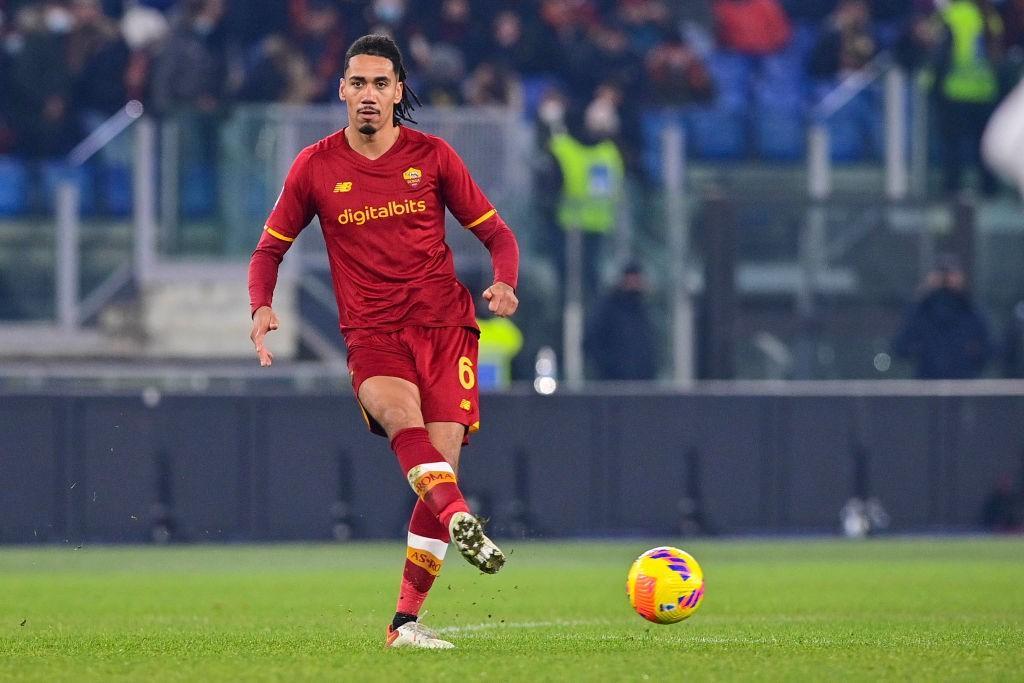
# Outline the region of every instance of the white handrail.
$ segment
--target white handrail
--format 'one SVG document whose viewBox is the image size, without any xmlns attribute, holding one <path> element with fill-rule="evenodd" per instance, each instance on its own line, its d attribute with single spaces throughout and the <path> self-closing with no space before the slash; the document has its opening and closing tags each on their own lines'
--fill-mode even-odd
<svg viewBox="0 0 1024 683">
<path fill-rule="evenodd" d="M 91 133 L 72 149 L 68 156 L 69 163 L 73 166 L 79 166 L 83 164 L 144 114 L 144 107 L 142 103 L 136 100 L 130 100 L 122 108 L 101 124 L 94 129 Z"/>
<path fill-rule="evenodd" d="M 822 121 L 827 120 L 880 78 L 892 62 L 890 55 L 886 52 L 882 52 L 877 55 L 863 68 L 854 72 L 846 77 L 832 90 L 827 93 L 812 109 L 812 116 L 817 120 Z"/>
</svg>

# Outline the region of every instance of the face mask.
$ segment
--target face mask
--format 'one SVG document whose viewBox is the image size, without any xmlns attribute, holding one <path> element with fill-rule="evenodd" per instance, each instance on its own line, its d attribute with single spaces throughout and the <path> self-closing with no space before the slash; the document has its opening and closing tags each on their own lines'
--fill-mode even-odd
<svg viewBox="0 0 1024 683">
<path fill-rule="evenodd" d="M 603 103 L 595 102 L 588 107 L 585 113 L 585 125 L 588 131 L 595 135 L 600 136 L 608 135 L 613 136 L 617 134 L 619 129 L 619 118 L 617 113 L 613 106 Z"/>
<path fill-rule="evenodd" d="M 550 126 L 562 120 L 565 112 L 564 107 L 560 101 L 555 99 L 544 101 L 538 108 L 538 117 L 546 124 Z"/>
<path fill-rule="evenodd" d="M 73 25 L 73 16 L 66 10 L 59 7 L 54 7 L 47 10 L 44 17 L 44 22 L 47 29 L 50 33 L 64 34 L 68 33 L 71 29 Z"/>
</svg>

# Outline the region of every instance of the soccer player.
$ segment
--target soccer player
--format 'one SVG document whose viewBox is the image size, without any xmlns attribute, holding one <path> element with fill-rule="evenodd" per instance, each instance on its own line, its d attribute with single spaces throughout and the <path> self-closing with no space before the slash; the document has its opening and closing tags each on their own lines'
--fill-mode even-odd
<svg viewBox="0 0 1024 683">
<path fill-rule="evenodd" d="M 418 102 L 406 83 L 406 73 L 398 46 L 387 36 L 369 35 L 356 40 L 348 50 L 339 96 L 347 104 L 348 126 L 305 149 L 296 157 L 250 262 L 249 285 L 253 323 L 251 336 L 261 367 L 274 360 L 264 337 L 280 325 L 271 305 L 280 262 L 291 243 L 316 214 L 323 230 L 356 399 L 372 432 L 386 436 L 417 498 L 409 524 L 407 553 L 395 617 L 387 629 L 386 645 L 431 648 L 453 647 L 417 621 L 420 609 L 440 569 L 450 540 L 470 563 L 486 573 L 496 573 L 506 561 L 500 549 L 485 535 L 480 522 L 470 512 L 457 481 L 460 450 L 480 423 L 476 374 L 478 337 L 473 296 L 456 278 L 452 253 L 445 241 L 445 207 L 486 246 L 492 257 L 494 280 L 482 294 L 493 314 L 507 317 L 517 310 L 518 247 L 515 237 L 470 176 L 462 160 L 445 140 L 407 128 L 413 101 Z"/>
</svg>

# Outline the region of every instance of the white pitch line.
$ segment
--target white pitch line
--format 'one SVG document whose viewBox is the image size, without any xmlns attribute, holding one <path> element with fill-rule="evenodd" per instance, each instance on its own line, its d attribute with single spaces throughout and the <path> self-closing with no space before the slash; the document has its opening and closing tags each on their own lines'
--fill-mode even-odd
<svg viewBox="0 0 1024 683">
<path fill-rule="evenodd" d="M 460 626 L 452 626 L 435 629 L 438 633 L 464 633 L 495 629 L 515 628 L 522 629 L 581 626 L 606 625 L 611 622 L 603 620 L 557 620 L 551 621 L 509 622 L 504 623 L 492 621 Z"/>
</svg>

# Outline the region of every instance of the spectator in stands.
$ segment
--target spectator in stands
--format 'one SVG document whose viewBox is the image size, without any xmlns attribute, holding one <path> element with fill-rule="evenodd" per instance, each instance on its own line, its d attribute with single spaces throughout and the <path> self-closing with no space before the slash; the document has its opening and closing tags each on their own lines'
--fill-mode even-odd
<svg viewBox="0 0 1024 683">
<path fill-rule="evenodd" d="M 869 3 L 865 0 L 842 0 L 829 18 L 810 57 L 809 70 L 812 75 L 825 79 L 841 79 L 866 67 L 877 52 L 877 45 L 872 34 L 872 20 Z"/>
<path fill-rule="evenodd" d="M 81 112 L 86 129 L 91 131 L 125 104 L 127 98 L 124 80 L 129 57 L 129 49 L 116 23 L 104 14 L 99 0 L 73 0 L 71 6 L 74 18 L 74 28 L 70 35 L 66 57 L 73 84 L 72 89 L 75 109 Z"/>
<path fill-rule="evenodd" d="M 299 17 L 295 31 L 296 41 L 295 46 L 301 51 L 310 67 L 314 81 L 312 101 L 324 103 L 336 102 L 339 84 L 343 69 L 344 54 L 348 43 L 343 27 L 341 15 L 334 0 L 306 0 L 305 10 Z"/>
<path fill-rule="evenodd" d="M 726 49 L 750 56 L 763 56 L 779 52 L 784 49 L 790 40 L 792 32 L 789 20 L 781 6 L 777 0 L 714 0 L 713 8 L 719 45 Z"/>
<path fill-rule="evenodd" d="M 520 86 L 514 74 L 509 70 L 489 62 L 484 62 L 479 64 L 466 81 L 463 88 L 465 103 L 474 105 L 510 107 L 519 110 L 522 106 L 522 95 Z"/>
<path fill-rule="evenodd" d="M 129 58 L 124 77 L 126 97 L 149 103 L 151 76 L 156 59 L 170 30 L 168 21 L 159 11 L 139 5 L 134 5 L 126 10 L 121 21 L 121 30 L 130 52 Z"/>
<path fill-rule="evenodd" d="M 989 329 L 987 323 L 975 304 L 968 288 L 966 275 L 958 259 L 950 255 L 943 255 L 925 278 L 920 299 L 908 310 L 902 327 L 892 344 L 895 355 L 915 361 L 916 367 L 915 376 L 920 379 L 967 379 L 980 377 L 992 354 Z"/>
<path fill-rule="evenodd" d="M 651 380 L 657 376 L 657 342 L 653 318 L 648 305 L 649 287 L 641 267 L 634 262 L 626 266 L 614 288 L 603 298 L 591 318 L 585 338 L 585 347 L 588 359 L 596 373 L 596 379 L 607 380 Z"/>
<path fill-rule="evenodd" d="M 185 0 L 182 14 L 178 17 L 163 49 L 158 56 L 153 75 L 153 100 L 158 112 L 165 114 L 184 111 L 211 114 L 217 113 L 225 103 L 227 76 L 227 65 L 223 35 L 220 30 L 224 11 L 224 0 Z"/>
<path fill-rule="evenodd" d="M 605 238 L 615 228 L 619 202 L 622 195 L 625 168 L 624 159 L 614 139 L 619 133 L 620 120 L 616 105 L 618 96 L 607 87 L 601 89 L 583 113 L 571 116 L 566 131 L 553 133 L 549 142 L 549 150 L 557 163 L 552 169 L 554 173 L 546 184 L 549 192 L 558 187 L 559 201 L 557 211 L 559 234 L 555 241 L 556 271 L 564 275 L 567 271 L 566 235 L 570 231 L 579 231 L 582 243 L 582 281 L 585 294 L 600 291 Z"/>
<path fill-rule="evenodd" d="M 406 30 L 410 17 L 409 7 L 406 0 L 374 0 L 364 12 L 365 32 L 372 33 L 382 33 L 398 39 L 406 38 Z M 364 33 L 362 25 L 357 33 Z"/>
<path fill-rule="evenodd" d="M 14 48 L 17 38 L 13 33 L 9 35 L 6 30 L 8 16 L 0 10 L 0 93 L 10 93 L 13 86 L 10 81 L 11 60 L 9 52 Z M 5 154 L 11 151 L 15 144 L 15 134 L 11 116 L 12 102 L 10 97 L 1 97 L 0 102 L 0 154 Z"/>
<path fill-rule="evenodd" d="M 1005 0 L 1002 5 L 1002 15 L 1006 33 L 1005 38 L 1005 45 L 1008 50 L 1015 48 L 1019 51 L 1024 51 L 1024 0 Z M 1018 60 L 1024 59 L 1024 54 L 1018 56 Z"/>
<path fill-rule="evenodd" d="M 432 11 L 429 16 L 432 24 L 427 31 L 432 41 L 457 47 L 466 63 L 474 64 L 486 57 L 489 50 L 487 39 L 487 28 L 474 14 L 469 0 L 442 0 L 440 12 Z"/>
<path fill-rule="evenodd" d="M 543 36 L 543 25 L 538 22 L 524 24 L 521 15 L 512 9 L 506 9 L 496 14 L 492 26 L 492 40 L 489 50 L 489 58 L 511 70 L 526 75 L 530 75 L 546 71 L 555 63 L 553 39 Z"/>
<path fill-rule="evenodd" d="M 544 0 L 541 4 L 541 17 L 546 29 L 553 37 L 553 42 L 556 52 L 552 66 L 561 80 L 572 85 L 574 92 L 591 93 L 603 79 L 604 66 L 599 63 L 599 49 L 593 40 L 602 34 L 601 16 L 595 3 L 590 0 Z"/>
<path fill-rule="evenodd" d="M 253 60 L 253 65 L 247 72 L 237 94 L 238 100 L 246 102 L 279 102 L 293 104 L 302 104 L 310 102 L 317 96 L 319 84 L 313 74 L 303 54 L 281 34 L 272 34 L 261 40 Z"/>
<path fill-rule="evenodd" d="M 628 37 L 624 31 L 617 27 L 604 24 L 591 27 L 587 34 L 587 40 L 593 44 L 595 62 L 591 64 L 591 72 L 598 82 L 626 82 L 636 76 L 637 55 L 631 51 Z"/>
<path fill-rule="evenodd" d="M 985 126 L 1000 96 L 999 68 L 1002 57 L 1002 22 L 987 0 L 953 0 L 940 12 L 943 28 L 934 68 L 936 112 L 943 149 L 944 188 L 949 193 L 962 189 L 964 171 L 973 165 L 980 177 L 981 191 L 988 196 L 997 190 L 996 178 L 979 160 L 979 148 Z"/>
<path fill-rule="evenodd" d="M 414 64 L 411 70 L 418 75 L 415 90 L 424 103 L 439 106 L 459 105 L 462 101 L 462 82 L 465 75 L 466 65 L 464 56 L 458 47 L 447 43 L 432 43 L 424 32 L 416 31 L 409 41 L 409 52 Z"/>
<path fill-rule="evenodd" d="M 279 0 L 272 2 L 260 2 L 229 0 L 227 5 L 224 23 L 233 45 L 239 52 L 244 53 L 261 44 L 263 39 L 273 34 L 282 35 L 287 33 L 290 27 L 289 18 L 289 2 Z"/>
<path fill-rule="evenodd" d="M 795 22 L 800 22 L 815 25 L 823 23 L 834 10 L 840 0 L 782 0 L 783 7 L 788 16 Z"/>
<path fill-rule="evenodd" d="M 707 102 L 714 94 L 710 75 L 704 63 L 676 31 L 669 31 L 664 36 L 662 41 L 646 53 L 645 72 L 649 86 L 647 90 L 651 102 L 660 105 L 679 105 L 694 102 Z"/>
<path fill-rule="evenodd" d="M 908 21 L 894 48 L 894 55 L 897 61 L 905 68 L 915 71 L 929 65 L 933 54 L 940 42 L 940 26 L 929 12 L 917 12 Z"/>
<path fill-rule="evenodd" d="M 628 38 L 631 52 L 635 55 L 642 55 L 663 41 L 665 33 L 674 29 L 671 13 L 666 3 L 661 0 L 625 0 L 619 2 L 614 15 L 614 21 L 622 27 Z"/>
<path fill-rule="evenodd" d="M 13 43 L 10 63 L 9 90 L 3 95 L 10 98 L 10 113 L 16 133 L 17 151 L 31 159 L 60 157 L 68 153 L 82 136 L 72 109 L 72 78 L 66 61 L 54 56 L 66 54 L 74 19 L 71 13 L 61 2 L 51 1 L 26 5 L 17 11 L 15 28 L 20 39 Z"/>
</svg>

